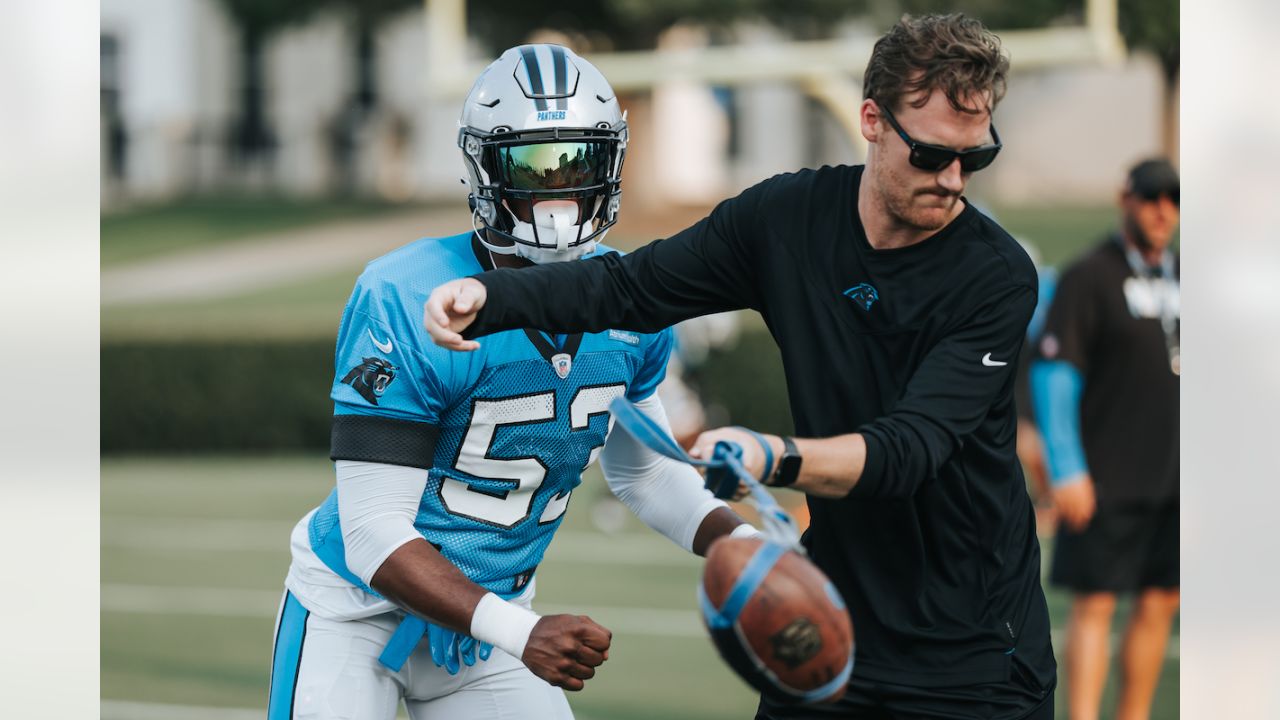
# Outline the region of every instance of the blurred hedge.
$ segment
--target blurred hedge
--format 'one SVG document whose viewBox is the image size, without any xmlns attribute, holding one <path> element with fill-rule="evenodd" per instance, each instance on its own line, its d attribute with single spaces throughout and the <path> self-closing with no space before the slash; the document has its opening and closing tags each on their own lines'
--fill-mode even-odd
<svg viewBox="0 0 1280 720">
<path fill-rule="evenodd" d="M 332 375 L 333 341 L 279 342 L 137 342 L 105 343 L 101 350 L 101 445 L 103 453 L 158 451 L 195 452 L 327 449 L 332 406 L 328 396 Z"/>
<path fill-rule="evenodd" d="M 331 339 L 281 342 L 211 341 L 164 342 L 150 341 L 108 342 L 101 348 L 101 443 L 102 453 L 327 451 L 332 407 L 328 395 L 333 376 L 333 348 Z M 775 432 L 788 432 L 791 425 L 778 351 L 766 332 L 744 332 L 736 349 L 715 352 L 690 378 L 708 403 L 721 407 L 727 417 L 715 418 Z"/>
</svg>

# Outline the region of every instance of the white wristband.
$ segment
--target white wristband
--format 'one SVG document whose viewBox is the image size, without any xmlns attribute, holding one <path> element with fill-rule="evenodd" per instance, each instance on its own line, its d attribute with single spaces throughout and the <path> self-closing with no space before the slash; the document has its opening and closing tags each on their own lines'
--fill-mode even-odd
<svg viewBox="0 0 1280 720">
<path fill-rule="evenodd" d="M 730 538 L 747 538 L 762 537 L 762 532 L 749 523 L 743 523 L 734 528 L 729 535 Z"/>
<path fill-rule="evenodd" d="M 520 661 L 530 635 L 540 616 L 530 610 L 504 600 L 491 592 L 484 595 L 475 608 L 471 622 L 471 635 L 482 642 L 486 642 L 504 651 Z"/>
</svg>

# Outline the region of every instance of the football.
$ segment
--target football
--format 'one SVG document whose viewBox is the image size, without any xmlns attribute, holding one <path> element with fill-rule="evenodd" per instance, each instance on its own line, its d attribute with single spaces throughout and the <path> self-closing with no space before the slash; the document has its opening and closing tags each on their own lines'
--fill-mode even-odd
<svg viewBox="0 0 1280 720">
<path fill-rule="evenodd" d="M 748 684 L 778 700 L 800 703 L 834 702 L 843 696 L 853 664 L 854 642 L 853 628 L 845 603 L 828 578 L 804 556 L 783 546 L 756 538 L 723 538 L 710 547 L 698 593 L 704 622 L 720 655 Z"/>
</svg>

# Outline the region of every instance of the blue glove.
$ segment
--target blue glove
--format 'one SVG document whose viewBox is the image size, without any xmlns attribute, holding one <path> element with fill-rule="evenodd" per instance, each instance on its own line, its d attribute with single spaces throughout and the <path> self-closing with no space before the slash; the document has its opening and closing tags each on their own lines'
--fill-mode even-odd
<svg viewBox="0 0 1280 720">
<path fill-rule="evenodd" d="M 491 644 L 479 641 L 468 635 L 462 635 L 459 644 L 459 652 L 464 663 L 469 666 L 473 665 L 475 661 L 477 646 L 479 661 L 487 661 L 491 654 L 493 647 Z"/>
<path fill-rule="evenodd" d="M 449 674 L 453 675 L 458 673 L 462 664 L 472 666 L 476 663 L 477 645 L 479 648 L 479 660 L 484 661 L 490 657 L 492 649 L 491 644 L 480 642 L 470 636 L 460 634 L 446 628 L 428 623 L 427 632 L 430 651 L 433 662 L 440 667 L 444 667 Z"/>
</svg>

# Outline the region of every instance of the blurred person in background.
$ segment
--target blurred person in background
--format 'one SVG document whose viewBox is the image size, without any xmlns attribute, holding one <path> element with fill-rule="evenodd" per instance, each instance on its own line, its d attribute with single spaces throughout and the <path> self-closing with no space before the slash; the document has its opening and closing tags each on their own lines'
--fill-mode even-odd
<svg viewBox="0 0 1280 720">
<path fill-rule="evenodd" d="M 331 454 L 336 466 L 336 487 L 323 504 L 305 515 L 291 534 L 292 559 L 276 631 L 268 718 L 393 720 L 402 701 L 412 719 L 572 718 L 563 690 L 581 690 L 608 655 L 612 634 L 584 615 L 538 615 L 531 609 L 537 569 L 586 467 L 598 457 L 611 489 L 639 518 L 687 550 L 701 554 L 720 535 L 753 535 L 757 532 L 707 491 L 693 468 L 658 456 L 625 433 L 610 434 L 609 401 L 624 395 L 662 427 L 669 427 L 655 390 L 665 374 L 672 332 L 555 335 L 515 331 L 496 336 L 483 353 L 464 357 L 432 346 L 420 323 L 421 308 L 431 287 L 494 267 L 525 268 L 614 252 L 599 243 L 617 218 L 628 128 L 613 91 L 597 68 L 561 46 L 542 44 L 510 48 L 479 77 L 464 104 L 459 139 L 470 182 L 474 232 L 419 240 L 367 264 L 343 313 L 337 345 Z"/>
<path fill-rule="evenodd" d="M 1039 287 L 1038 301 L 1027 331 L 1027 340 L 1020 354 L 1015 389 L 1015 399 L 1018 413 L 1017 426 L 1017 453 L 1028 478 L 1029 487 L 1036 506 L 1038 532 L 1042 537 L 1051 532 L 1055 524 L 1051 485 L 1044 453 L 1043 441 L 1035 419 L 1030 386 L 1030 367 L 1035 355 L 1035 346 L 1042 332 L 1056 288 L 1057 272 L 1054 267 L 1042 264 L 1039 249 L 1024 238 L 1016 238 L 1035 264 Z"/>
<path fill-rule="evenodd" d="M 669 362 L 667 376 L 658 388 L 658 393 L 671 418 L 673 437 L 685 449 L 691 448 L 698 435 L 705 429 L 710 409 L 706 407 L 697 386 L 688 377 L 705 363 L 712 350 L 729 351 L 736 344 L 739 336 L 739 316 L 735 313 L 720 313 L 690 319 L 674 326 L 673 352 Z"/>
<path fill-rule="evenodd" d="M 762 697 L 756 718 L 962 718 L 1007 720 L 1052 718 L 1056 676 L 1032 505 L 1015 451 L 1014 372 L 1039 289 L 1034 266 L 1014 239 L 961 195 L 972 173 L 989 166 L 1002 148 L 991 115 L 1004 93 L 1009 63 L 997 38 L 975 19 L 958 15 L 905 16 L 876 43 L 865 74 L 859 129 L 869 145 L 865 166 L 826 167 L 775 176 L 718 205 L 706 220 L 630 254 L 514 272 L 502 270 L 448 283 L 432 292 L 425 319 L 435 342 L 455 350 L 484 350 L 473 338 L 516 327 L 655 330 L 698 315 L 743 308 L 759 310 L 781 350 L 798 439 L 723 427 L 701 434 L 692 453 L 706 457 L 717 440 L 741 444 L 744 464 L 767 484 L 804 491 L 812 518 L 802 543 L 847 601 L 857 637 L 857 660 L 844 698 L 828 706 L 796 706 Z"/>
<path fill-rule="evenodd" d="M 1108 666 L 1111 623 L 1118 593 L 1137 593 L 1120 654 L 1122 666 L 1117 719 L 1148 718 L 1179 596 L 1179 261 L 1171 245 L 1179 219 L 1179 178 L 1172 165 L 1160 158 L 1134 165 L 1119 196 L 1120 228 L 1063 272 L 1038 348 L 1038 359 L 1031 370 L 1033 399 L 1045 443 L 1059 525 L 1050 582 L 1074 592 L 1067 633 L 1066 660 L 1070 717 L 1074 720 L 1097 718 Z"/>
</svg>

